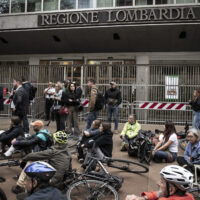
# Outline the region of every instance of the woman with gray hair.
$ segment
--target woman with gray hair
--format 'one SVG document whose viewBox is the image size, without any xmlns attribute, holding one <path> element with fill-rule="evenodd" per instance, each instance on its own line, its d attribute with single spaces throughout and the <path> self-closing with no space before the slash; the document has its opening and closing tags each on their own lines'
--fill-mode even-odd
<svg viewBox="0 0 200 200">
<path fill-rule="evenodd" d="M 191 171 L 195 170 L 194 169 L 193 165 L 196 164 L 200 164 L 200 147 L 199 134 L 197 129 L 193 128 L 189 130 L 187 135 L 188 141 L 188 145 L 187 143 L 186 149 L 184 153 L 184 157 L 182 156 L 177 157 L 177 161 L 180 166 L 184 166 L 187 169 Z"/>
</svg>

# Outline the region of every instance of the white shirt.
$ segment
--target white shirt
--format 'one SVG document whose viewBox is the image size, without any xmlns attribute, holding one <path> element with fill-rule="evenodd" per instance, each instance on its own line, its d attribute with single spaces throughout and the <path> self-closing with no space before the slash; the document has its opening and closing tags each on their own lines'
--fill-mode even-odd
<svg viewBox="0 0 200 200">
<path fill-rule="evenodd" d="M 169 151 L 175 153 L 179 152 L 178 151 L 178 141 L 177 136 L 174 132 L 169 138 L 170 141 L 172 141 L 172 143 L 169 147 Z"/>
<path fill-rule="evenodd" d="M 48 93 L 45 94 L 45 98 L 48 99 L 53 99 L 54 97 L 54 95 L 50 93 L 55 93 L 55 88 L 51 87 L 52 88 L 47 88 L 43 91 Z"/>
</svg>

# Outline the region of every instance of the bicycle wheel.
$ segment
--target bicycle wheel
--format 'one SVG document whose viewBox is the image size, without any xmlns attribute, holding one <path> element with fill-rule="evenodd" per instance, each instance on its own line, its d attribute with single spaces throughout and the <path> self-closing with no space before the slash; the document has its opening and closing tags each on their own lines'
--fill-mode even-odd
<svg viewBox="0 0 200 200">
<path fill-rule="evenodd" d="M 107 163 L 108 166 L 111 167 L 119 169 L 127 172 L 134 173 L 147 173 L 149 171 L 148 167 L 145 166 L 139 163 L 127 160 L 115 159 L 109 159 L 109 161 Z"/>
<path fill-rule="evenodd" d="M 81 180 L 83 181 L 79 181 L 71 185 L 68 189 L 66 193 L 67 200 L 98 200 L 102 199 L 115 200 L 119 200 L 119 197 L 117 191 L 111 186 L 107 184 L 109 183 L 105 183 L 101 181 L 93 180 Z"/>
<path fill-rule="evenodd" d="M 145 159 L 145 147 L 144 149 L 145 145 L 143 144 L 141 145 L 139 145 L 138 150 L 138 155 L 137 153 L 138 160 L 141 164 Z"/>
<path fill-rule="evenodd" d="M 144 158 L 145 156 L 145 160 L 149 166 L 151 164 L 152 156 L 152 144 L 150 143 L 146 143 L 144 148 L 145 154 Z"/>
<path fill-rule="evenodd" d="M 7 200 L 7 198 L 3 190 L 0 188 L 0 200 Z"/>
<path fill-rule="evenodd" d="M 185 137 L 184 139 L 179 140 L 179 145 L 182 150 L 183 150 L 184 152 L 187 145 L 188 141 Z"/>
<path fill-rule="evenodd" d="M 199 200 L 200 198 L 200 188 L 199 187 L 195 187 L 191 189 L 188 191 L 188 192 L 192 194 L 195 200 Z"/>
</svg>

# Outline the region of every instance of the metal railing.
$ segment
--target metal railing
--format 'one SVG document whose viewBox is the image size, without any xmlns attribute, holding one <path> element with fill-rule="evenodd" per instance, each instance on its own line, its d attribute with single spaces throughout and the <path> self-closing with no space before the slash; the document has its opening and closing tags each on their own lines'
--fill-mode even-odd
<svg viewBox="0 0 200 200">
<path fill-rule="evenodd" d="M 193 97 L 193 90 L 198 87 L 200 87 L 200 64 L 191 64 L 185 65 L 178 64 L 174 65 L 82 65 L 60 66 L 9 66 L 0 66 L 0 85 L 1 85 L 11 91 L 13 78 L 17 79 L 22 76 L 26 77 L 30 82 L 38 88 L 36 99 L 32 104 L 29 112 L 29 116 L 35 118 L 44 117 L 44 103 L 43 90 L 47 87 L 49 80 L 55 83 L 58 81 L 62 81 L 67 79 L 75 81 L 83 88 L 83 98 L 88 98 L 89 92 L 87 85 L 87 80 L 92 78 L 96 80 L 96 83 L 99 89 L 104 92 L 109 88 L 109 84 L 112 80 L 116 82 L 122 94 L 122 103 L 119 109 L 119 122 L 125 122 L 130 114 L 136 114 L 139 121 L 143 123 L 161 124 L 167 120 L 171 120 L 177 124 L 191 123 L 192 119 L 192 112 L 190 107 L 187 102 Z M 186 110 L 181 110 L 141 109 L 138 105 L 142 102 L 177 103 L 186 104 Z M 10 106 L 5 104 L 5 110 L 0 113 L 0 116 L 10 116 Z M 88 109 L 87 107 L 80 115 L 80 119 L 83 120 L 87 117 Z M 104 108 L 99 114 L 99 118 L 106 120 L 106 112 Z"/>
</svg>

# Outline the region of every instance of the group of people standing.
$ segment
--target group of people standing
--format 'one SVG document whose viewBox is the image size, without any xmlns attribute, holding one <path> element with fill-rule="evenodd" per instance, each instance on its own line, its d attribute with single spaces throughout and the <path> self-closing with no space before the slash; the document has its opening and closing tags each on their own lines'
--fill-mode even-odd
<svg viewBox="0 0 200 200">
<path fill-rule="evenodd" d="M 44 91 L 45 98 L 46 102 L 45 106 L 46 120 L 50 120 L 50 116 L 51 112 L 54 113 L 55 119 L 56 121 L 57 131 L 66 129 L 66 125 L 65 121 L 67 121 L 67 131 L 72 132 L 72 127 L 74 128 L 74 132 L 77 136 L 80 132 L 78 120 L 78 112 L 82 111 L 83 107 L 80 100 L 82 95 L 82 90 L 80 86 L 77 86 L 75 82 L 66 81 L 63 87 L 61 82 L 57 82 L 54 89 L 52 82 L 49 82 L 49 86 Z M 118 107 L 121 103 L 122 99 L 121 97 L 121 93 L 119 89 L 117 89 L 117 85 L 114 81 L 110 82 L 110 89 L 106 90 L 105 94 L 101 100 L 99 98 L 101 91 L 96 87 L 95 80 L 91 79 L 88 82 L 88 86 L 90 90 L 89 99 L 89 111 L 86 124 L 86 129 L 90 129 L 92 122 L 98 118 L 98 113 L 103 107 L 99 108 L 99 104 L 106 104 L 107 120 L 110 123 L 113 115 L 115 124 L 114 128 L 114 132 L 118 134 Z M 67 113 L 59 112 L 63 107 L 67 108 Z"/>
<path fill-rule="evenodd" d="M 80 133 L 79 125 L 78 120 L 78 113 L 80 110 L 81 103 L 80 101 L 82 93 L 82 89 L 81 88 L 77 86 L 75 82 L 66 81 L 63 87 L 63 83 L 57 82 L 54 89 L 52 82 L 49 82 L 49 87 L 44 90 L 45 100 L 46 98 L 45 110 L 46 116 L 46 120 L 50 120 L 50 112 L 55 117 L 56 123 L 56 127 L 57 131 L 64 130 L 66 129 L 66 120 L 67 122 L 67 130 L 68 132 L 72 132 L 72 126 L 74 129 L 74 134 L 77 135 Z M 65 111 L 64 108 L 68 108 Z M 60 112 L 62 108 L 63 112 Z"/>
</svg>

